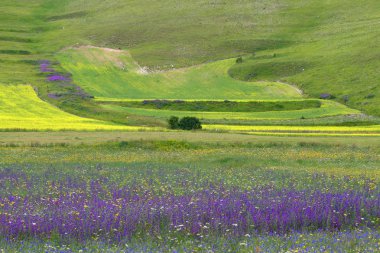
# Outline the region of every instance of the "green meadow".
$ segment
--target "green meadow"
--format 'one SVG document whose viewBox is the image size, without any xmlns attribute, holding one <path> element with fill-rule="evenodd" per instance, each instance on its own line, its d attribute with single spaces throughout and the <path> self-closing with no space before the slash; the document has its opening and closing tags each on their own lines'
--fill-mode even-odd
<svg viewBox="0 0 380 253">
<path fill-rule="evenodd" d="M 285 84 L 274 82 L 264 82 L 250 83 L 233 79 L 228 75 L 227 71 L 233 64 L 235 59 L 224 60 L 193 67 L 154 73 L 150 73 L 137 64 L 127 51 L 110 51 L 106 49 L 91 48 L 68 49 L 58 54 L 58 59 L 61 63 L 63 68 L 73 75 L 74 80 L 79 83 L 87 91 L 96 97 L 105 98 L 156 99 L 154 98 L 171 99 L 283 99 L 293 99 L 302 97 L 299 91 L 295 88 Z"/>
<path fill-rule="evenodd" d="M 110 108 L 117 110 L 124 111 L 128 113 L 161 118 L 168 118 L 173 115 L 182 117 L 189 116 L 195 116 L 205 120 L 221 120 L 225 119 L 234 120 L 241 120 L 242 122 L 252 120 L 280 120 L 299 119 L 303 117 L 314 118 L 344 114 L 358 114 L 358 110 L 354 110 L 333 102 L 328 101 L 322 103 L 321 107 L 317 108 L 310 108 L 297 110 L 283 111 L 250 112 L 210 112 L 188 111 L 163 110 L 126 107 L 115 105 L 103 105 L 104 108 Z"/>
<path fill-rule="evenodd" d="M 296 189 L 302 191 L 314 191 L 330 193 L 367 190 L 370 194 L 376 194 L 380 186 L 378 165 L 379 161 L 379 138 L 357 137 L 348 138 L 334 137 L 327 138 L 319 137 L 257 137 L 253 138 L 234 135 L 205 136 L 201 133 L 183 133 L 171 136 L 178 139 L 187 136 L 183 141 L 157 139 L 149 133 L 137 138 L 132 134 L 111 132 L 113 142 L 104 142 L 101 132 L 56 133 L 21 133 L 22 141 L 16 144 L 0 147 L 0 170 L 2 183 L 2 196 L 8 192 L 20 198 L 24 196 L 43 196 L 54 200 L 61 187 L 75 197 L 82 189 L 70 189 L 82 182 L 88 182 L 87 187 L 95 191 L 98 182 L 109 183 L 114 187 L 122 187 L 135 186 L 134 191 L 144 197 L 148 189 L 158 196 L 164 196 L 173 192 L 177 195 L 188 194 L 201 190 L 207 190 L 212 185 L 222 185 L 231 189 L 243 189 L 247 191 L 254 187 L 277 189 Z M 42 240 L 37 236 L 32 236 L 10 242 L 5 239 L 0 239 L 0 248 L 7 252 L 137 252 L 218 252 L 222 251 L 237 252 L 293 252 L 302 251 L 323 252 L 327 249 L 339 252 L 377 252 L 379 233 L 377 229 L 355 228 L 351 230 L 295 232 L 284 235 L 256 234 L 240 237 L 232 235 L 214 237 L 210 236 L 199 237 L 184 234 L 154 235 L 138 235 L 122 242 L 104 241 L 101 236 L 84 241 L 68 240 L 60 236 Z M 111 198 L 108 192 L 104 192 L 106 199 Z M 40 142 L 27 143 L 34 138 Z M 53 143 L 56 138 L 61 138 L 58 143 Z M 33 180 L 34 184 L 29 186 L 29 180 Z M 58 184 L 62 180 L 66 180 L 64 184 Z M 117 142 L 117 136 L 123 138 Z M 9 184 L 5 180 L 13 180 Z M 5 135 L 1 132 L 0 139 Z M 13 140 L 8 139 L 8 145 Z M 22 177 L 14 179 L 18 175 Z"/>
</svg>

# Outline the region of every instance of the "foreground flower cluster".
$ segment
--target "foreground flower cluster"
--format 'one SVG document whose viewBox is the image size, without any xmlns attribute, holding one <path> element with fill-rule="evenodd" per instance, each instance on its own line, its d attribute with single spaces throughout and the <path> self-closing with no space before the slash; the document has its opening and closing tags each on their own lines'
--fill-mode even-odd
<svg viewBox="0 0 380 253">
<path fill-rule="evenodd" d="M 321 230 L 329 231 L 363 226 L 370 227 L 378 227 L 380 214 L 380 194 L 367 191 L 350 191 L 338 193 L 325 193 L 317 191 L 300 191 L 285 189 L 281 190 L 268 187 L 258 187 L 251 190 L 242 190 L 235 188 L 210 184 L 202 190 L 179 195 L 174 192 L 161 195 L 148 188 L 144 190 L 140 187 L 134 186 L 116 187 L 106 180 L 81 181 L 69 179 L 47 183 L 41 194 L 3 195 L 0 199 L 0 234 L 12 238 L 22 238 L 26 236 L 49 238 L 55 236 L 86 240 L 94 237 L 119 241 L 137 234 L 158 235 L 174 233 L 201 237 L 207 235 L 234 236 L 248 236 L 254 233 L 282 233 Z M 32 184 L 20 175 L 3 174 L 2 184 L 8 180 L 17 182 L 25 180 L 25 185 Z"/>
</svg>

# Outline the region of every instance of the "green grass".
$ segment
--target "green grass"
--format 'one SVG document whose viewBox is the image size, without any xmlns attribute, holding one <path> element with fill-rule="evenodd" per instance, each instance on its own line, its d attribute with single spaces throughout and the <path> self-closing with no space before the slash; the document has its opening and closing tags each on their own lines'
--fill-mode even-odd
<svg viewBox="0 0 380 253">
<path fill-rule="evenodd" d="M 358 114 L 359 112 L 353 109 L 348 108 L 340 104 L 338 104 L 332 101 L 322 101 L 322 104 L 320 108 L 313 108 L 297 110 L 283 111 L 250 112 L 211 112 L 189 111 L 160 110 L 154 109 L 149 109 L 126 107 L 115 105 L 106 104 L 102 106 L 107 109 L 111 109 L 115 111 L 124 112 L 137 115 L 148 116 L 167 119 L 171 116 L 176 116 L 180 117 L 191 116 L 197 117 L 203 120 L 224 120 L 224 119 L 245 121 L 256 120 L 280 120 L 301 119 L 302 117 L 309 118 L 315 118 L 322 117 L 345 114 Z"/>
<path fill-rule="evenodd" d="M 96 97 L 143 99 L 153 99 L 157 98 L 168 99 L 288 99 L 301 98 L 301 94 L 295 88 L 288 85 L 275 82 L 265 82 L 249 83 L 236 80 L 230 77 L 227 72 L 229 67 L 233 65 L 235 59 L 224 60 L 183 69 L 172 70 L 163 72 L 153 73 L 144 73 L 144 71 L 134 60 L 128 52 L 120 51 L 109 51 L 105 49 L 81 47 L 83 48 L 65 50 L 57 55 L 57 59 L 61 62 L 63 68 L 73 75 L 74 81 L 81 85 L 85 90 Z"/>
<path fill-rule="evenodd" d="M 343 190 L 343 186 L 348 189 L 353 189 L 363 181 L 363 177 L 372 179 L 377 185 L 380 181 L 378 166 L 379 160 L 378 152 L 380 147 L 377 143 L 366 143 L 356 146 L 354 142 L 359 140 L 366 141 L 366 137 L 356 138 L 349 140 L 345 137 L 335 137 L 336 143 L 329 142 L 324 143 L 323 138 L 315 138 L 315 142 L 309 142 L 304 138 L 293 138 L 294 142 L 285 142 L 276 137 L 270 137 L 273 141 L 261 143 L 253 140 L 241 143 L 221 142 L 217 141 L 205 142 L 201 140 L 188 142 L 180 141 L 123 141 L 104 143 L 95 145 L 30 147 L 23 146 L 17 147 L 0 147 L 1 162 L 0 167 L 15 166 L 22 166 L 22 171 L 28 175 L 45 175 L 53 180 L 67 176 L 88 179 L 103 177 L 116 182 L 126 184 L 134 182 L 143 185 L 152 177 L 159 181 L 169 183 L 173 179 L 192 177 L 197 183 L 222 181 L 227 184 L 244 188 L 252 187 L 252 177 L 258 185 L 272 185 L 281 188 L 291 185 L 296 188 L 306 189 L 313 188 L 326 191 Z M 321 175 L 319 180 L 315 181 L 315 174 Z M 345 185 L 334 184 L 339 181 Z M 337 176 L 331 179 L 328 175 Z M 348 176 L 355 180 L 347 180 Z M 175 184 L 171 187 L 180 186 Z"/>
<path fill-rule="evenodd" d="M 0 131 L 0 146 L 16 147 L 18 146 L 49 147 L 74 145 L 72 146 L 85 145 L 96 145 L 111 142 L 118 142 L 126 144 L 137 141 L 152 142 L 171 142 L 176 141 L 180 142 L 199 143 L 227 144 L 231 145 L 253 143 L 264 145 L 270 145 L 274 143 L 292 145 L 302 145 L 306 146 L 321 145 L 339 145 L 363 147 L 380 147 L 380 137 L 352 136 L 349 138 L 344 138 L 336 136 L 294 136 L 290 137 L 286 136 L 270 136 L 248 135 L 244 133 L 207 132 L 201 131 L 193 132 L 175 131 L 159 132 L 155 131 L 139 132 L 115 131 L 79 131 L 29 132 L 19 132 L 17 133 Z"/>
</svg>

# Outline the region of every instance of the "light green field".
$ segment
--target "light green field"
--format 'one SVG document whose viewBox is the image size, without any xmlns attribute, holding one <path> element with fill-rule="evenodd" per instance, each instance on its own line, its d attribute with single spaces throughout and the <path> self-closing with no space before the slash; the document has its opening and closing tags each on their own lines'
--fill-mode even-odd
<svg viewBox="0 0 380 253">
<path fill-rule="evenodd" d="M 207 132 L 203 131 L 146 131 L 142 132 L 116 131 L 67 131 L 61 132 L 57 131 L 49 132 L 40 131 L 36 132 L 0 132 L 0 146 L 12 146 L 65 145 L 80 145 L 84 144 L 91 145 L 96 145 L 109 142 L 135 142 L 139 141 L 144 142 L 165 141 L 169 141 L 209 143 L 228 143 L 232 144 L 241 143 L 271 144 L 275 143 L 288 144 L 300 144 L 339 145 L 348 145 L 362 147 L 371 147 L 375 148 L 380 146 L 380 136 L 360 136 L 350 135 L 350 138 L 342 137 L 331 135 L 309 135 L 305 133 L 298 135 L 294 133 L 290 136 L 287 134 L 276 133 L 276 135 L 263 133 L 253 134 L 248 134 L 244 132 L 227 133 L 218 131 L 211 131 Z"/>
<path fill-rule="evenodd" d="M 95 120 L 82 118 L 62 111 L 39 99 L 31 86 L 21 85 L 16 86 L 3 86 L 0 91 L 0 130 L 62 130 L 125 130 L 136 131 L 144 127 L 135 127 L 123 126 Z"/>
<path fill-rule="evenodd" d="M 323 101 L 321 108 L 314 108 L 289 111 L 279 111 L 257 112 L 210 112 L 188 111 L 161 110 L 137 108 L 123 107 L 116 105 L 103 105 L 104 108 L 125 112 L 138 115 L 148 116 L 168 119 L 171 116 L 185 117 L 186 116 L 194 116 L 203 119 L 221 119 L 250 120 L 279 120 L 299 119 L 303 116 L 307 118 L 313 118 L 349 114 L 359 114 L 359 111 L 347 107 L 332 101 Z"/>
<path fill-rule="evenodd" d="M 57 58 L 61 63 L 63 68 L 73 75 L 73 80 L 91 94 L 102 99 L 109 98 L 152 99 L 158 98 L 163 99 L 272 99 L 282 100 L 302 98 L 300 92 L 295 88 L 286 84 L 275 82 L 244 82 L 232 78 L 227 74 L 228 70 L 234 63 L 235 59 L 231 59 L 204 64 L 188 68 L 159 72 L 150 73 L 138 65 L 127 51 L 112 50 L 99 48 L 86 47 L 82 47 L 77 49 L 71 49 L 65 50 L 58 54 Z"/>
</svg>

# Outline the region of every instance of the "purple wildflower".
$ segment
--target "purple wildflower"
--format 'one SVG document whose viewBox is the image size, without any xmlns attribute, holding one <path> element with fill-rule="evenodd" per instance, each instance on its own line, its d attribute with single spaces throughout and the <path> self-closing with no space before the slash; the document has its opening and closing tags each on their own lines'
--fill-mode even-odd
<svg viewBox="0 0 380 253">
<path fill-rule="evenodd" d="M 55 71 L 53 70 L 55 69 L 51 68 L 51 62 L 48 60 L 43 60 L 41 61 L 40 62 L 40 70 L 42 73 L 53 72 Z"/>
<path fill-rule="evenodd" d="M 287 233 L 292 231 L 319 230 L 333 230 L 361 226 L 378 226 L 378 218 L 380 214 L 380 195 L 351 191 L 339 193 L 326 193 L 315 191 L 277 190 L 273 188 L 256 188 L 248 191 L 222 186 L 207 185 L 202 190 L 181 195 L 170 192 L 160 195 L 150 190 L 139 191 L 138 186 L 116 187 L 105 180 L 96 180 L 88 183 L 69 178 L 65 180 L 48 183 L 55 194 L 18 196 L 10 194 L 0 195 L 0 234 L 15 238 L 29 235 L 42 237 L 57 233 L 62 237 L 73 237 L 81 240 L 85 240 L 95 235 L 117 241 L 131 237 L 142 231 L 151 234 L 161 234 L 172 231 L 196 236 L 210 234 L 225 236 L 242 236 L 248 233 Z M 14 174 L 15 180 L 24 180 Z M 29 180 L 25 185 L 34 185 Z"/>
<path fill-rule="evenodd" d="M 70 81 L 70 78 L 67 77 L 59 74 L 55 74 L 48 76 L 47 80 L 50 81 Z"/>
</svg>

